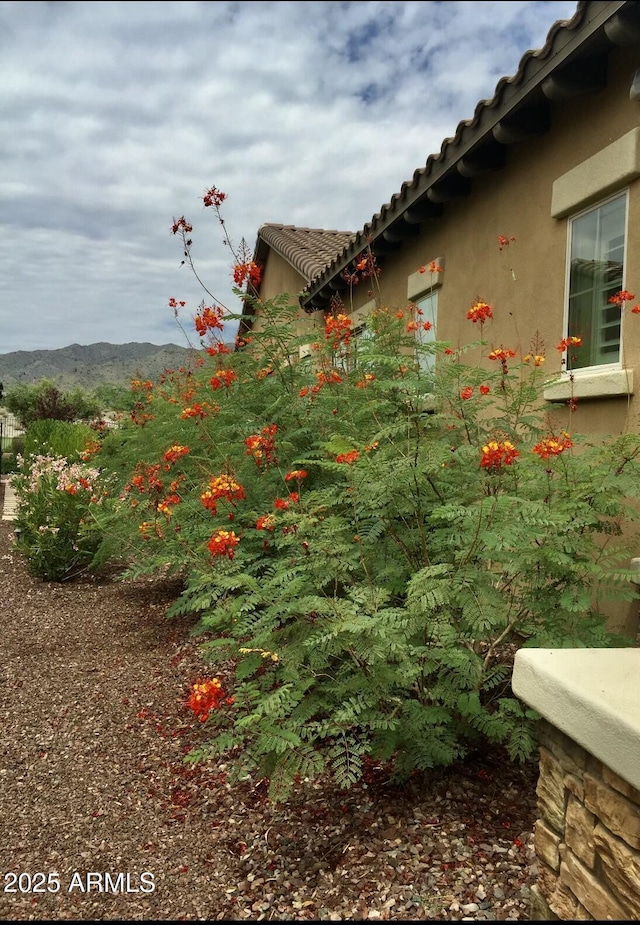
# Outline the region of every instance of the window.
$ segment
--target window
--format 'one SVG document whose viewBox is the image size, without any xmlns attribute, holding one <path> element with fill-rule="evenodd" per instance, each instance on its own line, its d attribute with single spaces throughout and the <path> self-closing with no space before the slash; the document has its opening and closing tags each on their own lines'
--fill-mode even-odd
<svg viewBox="0 0 640 925">
<path fill-rule="evenodd" d="M 619 364 L 621 359 L 621 307 L 607 302 L 611 296 L 623 289 L 627 206 L 627 196 L 625 192 L 574 218 L 570 224 L 567 336 L 581 337 L 583 346 L 570 348 L 570 369 L 578 369 Z"/>
<path fill-rule="evenodd" d="M 365 323 L 353 324 L 348 346 L 341 345 L 335 354 L 335 365 L 340 369 L 346 372 L 353 370 L 357 364 L 361 345 L 371 337 L 371 331 L 367 327 Z"/>
<path fill-rule="evenodd" d="M 438 294 L 437 290 L 424 295 L 416 301 L 417 310 L 416 319 L 418 327 L 415 333 L 418 347 L 417 352 L 418 361 L 421 371 L 429 373 L 433 372 L 435 367 L 435 354 L 425 349 L 421 349 L 424 345 L 433 343 L 436 339 L 436 329 Z M 427 331 L 424 325 L 430 325 Z"/>
<path fill-rule="evenodd" d="M 436 339 L 436 330 L 438 299 L 438 291 L 444 280 L 444 257 L 439 257 L 427 262 L 420 269 L 408 277 L 407 298 L 417 306 L 417 311 L 413 320 L 418 323 L 415 333 L 417 346 L 417 358 L 421 371 L 427 373 L 432 373 L 435 368 L 435 355 L 427 349 L 422 349 L 425 345 L 432 344 Z"/>
</svg>

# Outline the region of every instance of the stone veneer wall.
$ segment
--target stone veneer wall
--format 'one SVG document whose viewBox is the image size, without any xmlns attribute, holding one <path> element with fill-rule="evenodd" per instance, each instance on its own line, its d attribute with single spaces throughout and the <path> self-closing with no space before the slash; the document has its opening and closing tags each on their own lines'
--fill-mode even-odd
<svg viewBox="0 0 640 925">
<path fill-rule="evenodd" d="M 531 920 L 640 920 L 640 792 L 569 737 L 545 720 L 540 722 L 540 769 L 537 789 L 538 811 L 534 841 L 539 870 L 539 882 L 532 890 Z"/>
</svg>

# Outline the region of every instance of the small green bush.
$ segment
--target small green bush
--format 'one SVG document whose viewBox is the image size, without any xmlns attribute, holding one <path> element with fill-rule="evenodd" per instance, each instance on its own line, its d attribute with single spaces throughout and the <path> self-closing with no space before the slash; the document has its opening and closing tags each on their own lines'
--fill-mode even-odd
<svg viewBox="0 0 640 925">
<path fill-rule="evenodd" d="M 78 460 L 88 444 L 96 440 L 96 432 L 88 424 L 67 422 L 51 419 L 43 419 L 32 422 L 28 428 L 25 441 L 24 454 L 26 459 L 40 455 L 50 455 L 71 460 Z"/>
</svg>

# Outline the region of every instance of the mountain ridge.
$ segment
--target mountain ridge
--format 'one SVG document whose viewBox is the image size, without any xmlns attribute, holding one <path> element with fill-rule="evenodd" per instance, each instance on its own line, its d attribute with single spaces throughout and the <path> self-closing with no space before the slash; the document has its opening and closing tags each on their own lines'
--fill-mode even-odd
<svg viewBox="0 0 640 925">
<path fill-rule="evenodd" d="M 157 379 L 165 370 L 186 365 L 199 351 L 193 348 L 171 344 L 157 345 L 146 342 L 132 342 L 117 344 L 102 341 L 87 345 L 72 344 L 62 348 L 27 351 L 23 350 L 0 354 L 0 379 L 5 393 L 15 385 L 31 384 L 42 379 L 50 379 L 59 389 L 66 390 L 80 387 L 86 390 L 91 390 L 103 384 L 118 385 L 128 385 L 132 378 Z"/>
</svg>

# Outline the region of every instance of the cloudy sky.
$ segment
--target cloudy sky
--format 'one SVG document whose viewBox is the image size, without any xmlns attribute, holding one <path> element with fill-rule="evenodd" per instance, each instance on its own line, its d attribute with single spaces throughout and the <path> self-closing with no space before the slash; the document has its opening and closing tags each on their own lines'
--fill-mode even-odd
<svg viewBox="0 0 640 925">
<path fill-rule="evenodd" d="M 228 232 L 236 246 L 244 237 L 252 250 L 258 228 L 264 221 L 357 232 L 385 204 L 484 98 L 490 98 L 500 77 L 513 75 L 525 50 L 542 47 L 553 21 L 572 17 L 576 2 L 378 2 L 171 2 L 10 2 L 0 2 L 0 351 L 54 349 L 77 343 L 141 341 L 187 345 L 167 303 L 171 297 L 186 301 L 183 319 L 187 328 L 205 294 L 181 261 L 180 241 L 169 233 L 173 220 L 183 215 L 193 224 L 193 254 L 199 274 L 219 301 L 237 310 L 230 273 L 231 257 L 211 209 L 203 208 L 202 195 L 212 185 L 228 193 L 224 211 Z"/>
</svg>

